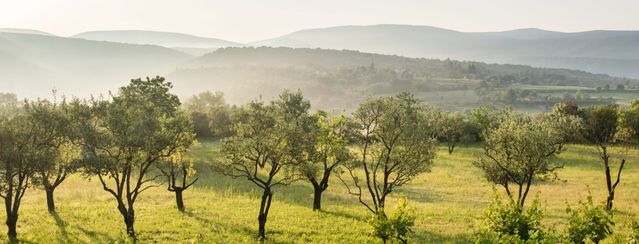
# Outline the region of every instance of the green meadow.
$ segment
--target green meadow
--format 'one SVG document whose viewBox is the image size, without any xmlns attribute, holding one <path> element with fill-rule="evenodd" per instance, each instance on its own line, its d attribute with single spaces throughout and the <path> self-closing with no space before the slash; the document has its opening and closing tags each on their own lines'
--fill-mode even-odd
<svg viewBox="0 0 639 244">
<path fill-rule="evenodd" d="M 257 243 L 257 218 L 261 192 L 246 179 L 234 179 L 213 172 L 205 163 L 216 159 L 219 141 L 202 141 L 191 152 L 197 161 L 197 168 L 200 179 L 194 187 L 185 192 L 186 213 L 176 210 L 174 195 L 163 186 L 144 192 L 136 206 L 136 229 L 140 243 Z M 391 214 L 399 196 L 405 196 L 417 214 L 415 232 L 411 237 L 411 243 L 467 243 L 473 241 L 473 232 L 485 207 L 494 197 L 494 192 L 503 193 L 500 188 L 494 189 L 471 162 L 483 151 L 479 146 L 459 147 L 452 155 L 448 155 L 445 148 L 441 147 L 431 172 L 424 174 L 394 193 L 388 203 Z M 75 175 L 62 184 L 56 191 L 57 215 L 47 212 L 45 194 L 40 190 L 29 190 L 22 203 L 18 228 L 18 239 L 23 242 L 52 243 L 110 243 L 128 242 L 123 221 L 111 196 L 102 189 L 98 181 Z M 300 181 L 289 186 L 276 188 L 274 201 L 267 225 L 267 243 L 376 243 L 380 241 L 372 237 L 367 223 L 369 213 L 346 189 L 335 176 L 323 198 L 323 212 L 312 212 L 312 187 L 306 181 Z M 585 198 L 590 188 L 596 201 L 605 200 L 605 185 L 603 169 L 594 146 L 568 145 L 566 150 L 558 156 L 565 167 L 558 171 L 559 180 L 534 183 L 532 196 L 537 195 L 546 211 L 545 226 L 560 232 L 564 230 L 568 216 L 565 210 L 568 203 L 574 205 Z M 623 173 L 615 204 L 614 218 L 616 223 L 613 236 L 605 240 L 605 243 L 615 243 L 624 240 L 631 222 L 639 212 L 639 149 L 626 152 L 629 163 Z"/>
</svg>

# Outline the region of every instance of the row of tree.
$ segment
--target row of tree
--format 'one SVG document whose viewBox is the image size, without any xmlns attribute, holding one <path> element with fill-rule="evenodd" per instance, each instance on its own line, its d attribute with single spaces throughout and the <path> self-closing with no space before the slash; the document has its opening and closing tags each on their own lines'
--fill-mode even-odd
<svg viewBox="0 0 639 244">
<path fill-rule="evenodd" d="M 330 115 L 323 111 L 312 111 L 310 102 L 299 92 L 286 91 L 271 102 L 255 100 L 241 107 L 231 107 L 224 103 L 222 93 L 205 93 L 197 96 L 182 106 L 178 98 L 170 92 L 172 85 L 160 77 L 150 79 L 136 79 L 108 98 L 65 101 L 26 101 L 22 107 L 14 98 L 3 103 L 0 119 L 0 195 L 6 202 L 8 236 L 15 240 L 19 206 L 27 188 L 37 186 L 45 189 L 49 211 L 55 212 L 54 191 L 71 173 L 79 172 L 88 177 L 97 178 L 105 191 L 115 198 L 129 236 L 135 239 L 135 203 L 139 196 L 149 188 L 166 184 L 169 191 L 175 192 L 178 209 L 184 210 L 183 192 L 196 182 L 187 154 L 196 137 L 195 131 L 212 131 L 217 137 L 224 137 L 221 150 L 223 158 L 212 158 L 212 168 L 227 175 L 246 179 L 262 190 L 258 219 L 258 234 L 261 239 L 266 238 L 266 224 L 276 188 L 303 179 L 314 188 L 313 210 L 320 210 L 322 195 L 328 188 L 332 175 L 336 175 L 358 201 L 375 216 L 376 235 L 385 241 L 394 238 L 405 241 L 413 220 L 402 211 L 390 219 L 384 210 L 389 195 L 421 173 L 429 172 L 435 159 L 437 141 L 446 142 L 450 154 L 459 143 L 482 141 L 486 153 L 474 163 L 484 171 L 487 179 L 502 187 L 522 210 L 534 180 L 550 178 L 561 165 L 554 165 L 556 155 L 564 149 L 566 143 L 586 141 L 600 148 L 609 193 L 607 208 L 611 209 L 625 160 L 621 161 L 616 177 L 612 177 L 609 147 L 619 141 L 634 142 L 639 136 L 639 101 L 624 109 L 612 105 L 582 108 L 570 103 L 559 104 L 552 113 L 531 116 L 508 109 L 499 110 L 485 105 L 465 114 L 445 112 L 423 103 L 408 92 L 391 97 L 372 98 L 360 104 L 352 116 Z M 197 117 L 206 117 L 198 126 Z"/>
<path fill-rule="evenodd" d="M 79 172 L 88 177 L 97 178 L 106 192 L 113 196 L 126 225 L 127 234 L 135 240 L 135 203 L 142 192 L 158 184 L 156 180 L 163 176 L 169 180 L 169 189 L 178 194 L 193 183 L 175 182 L 180 174 L 187 174 L 184 160 L 177 160 L 195 140 L 190 119 L 179 109 L 180 100 L 168 91 L 173 87 L 161 77 L 132 80 L 129 85 L 121 88 L 118 94 L 105 99 L 48 101 L 44 100 L 27 101 L 20 107 L 17 102 L 3 102 L 0 120 L 0 196 L 4 199 L 7 215 L 8 237 L 15 241 L 17 236 L 16 227 L 22 198 L 28 188 L 39 186 L 46 191 L 48 210 L 55 213 L 54 191 L 71 173 Z M 149 172 L 156 169 L 164 173 L 150 178 Z"/>
<path fill-rule="evenodd" d="M 577 209 L 568 208 L 568 212 L 571 216 L 569 224 L 569 239 L 574 242 L 592 241 L 596 243 L 612 233 L 612 213 L 615 196 L 625 166 L 628 146 L 636 145 L 639 140 L 639 100 L 635 100 L 628 107 L 620 107 L 616 105 L 603 105 L 580 108 L 573 102 L 558 103 L 552 113 L 531 116 L 510 110 L 475 109 L 474 116 L 488 118 L 483 134 L 484 154 L 475 161 L 475 165 L 483 170 L 486 178 L 491 182 L 502 187 L 513 205 L 504 205 L 498 202 L 490 206 L 485 218 L 490 230 L 499 233 L 498 239 L 517 237 L 524 241 L 531 240 L 539 241 L 540 226 L 541 212 L 537 201 L 525 212 L 525 205 L 527 197 L 534 182 L 558 178 L 556 172 L 564 166 L 556 162 L 557 155 L 563 151 L 566 143 L 583 143 L 597 148 L 602 164 L 602 177 L 608 194 L 601 207 L 594 205 L 591 197 Z"/>
</svg>

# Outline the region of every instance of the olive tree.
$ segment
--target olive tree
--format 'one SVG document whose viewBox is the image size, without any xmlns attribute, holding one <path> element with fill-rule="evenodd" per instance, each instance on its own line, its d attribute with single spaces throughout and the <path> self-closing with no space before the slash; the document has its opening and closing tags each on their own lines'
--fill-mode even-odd
<svg viewBox="0 0 639 244">
<path fill-rule="evenodd" d="M 384 210 L 386 199 L 393 191 L 409 182 L 419 174 L 430 171 L 436 152 L 432 130 L 435 129 L 433 124 L 429 123 L 428 114 L 424 105 L 412 95 L 407 93 L 402 93 L 394 97 L 387 97 L 372 99 L 361 104 L 354 114 L 354 120 L 357 125 L 357 139 L 354 147 L 357 151 L 357 158 L 353 163 L 344 165 L 351 179 L 348 181 L 339 177 L 348 189 L 349 193 L 358 197 L 359 202 L 375 215 L 385 215 Z"/>
<path fill-rule="evenodd" d="M 574 120 L 560 120 L 543 114 L 533 118 L 525 114 L 508 111 L 507 115 L 503 116 L 494 128 L 488 128 L 483 135 L 485 141 L 483 147 L 484 153 L 473 163 L 481 169 L 488 180 L 503 187 L 509 197 L 519 206 L 523 208 L 534 179 L 547 179 L 554 176 L 555 171 L 563 166 L 555 164 L 556 155 L 560 153 L 565 141 L 562 132 L 559 128 L 576 128 Z"/>
<path fill-rule="evenodd" d="M 64 100 L 60 103 L 56 103 L 43 100 L 27 103 L 25 107 L 25 113 L 32 122 L 42 129 L 40 133 L 50 138 L 49 143 L 45 145 L 42 145 L 47 157 L 41 159 L 39 163 L 35 165 L 36 174 L 34 176 L 34 182 L 45 190 L 47 202 L 47 207 L 50 212 L 55 212 L 54 190 L 71 174 L 76 171 L 78 165 L 77 162 L 80 156 L 80 152 L 78 148 L 74 143 L 71 133 L 71 127 L 73 123 L 70 113 L 69 106 Z"/>
<path fill-rule="evenodd" d="M 615 197 L 615 191 L 621 179 L 621 174 L 626 162 L 625 158 L 620 160 L 615 179 L 613 179 L 611 167 L 611 160 L 612 154 L 610 148 L 615 142 L 615 136 L 619 129 L 619 109 L 617 105 L 600 105 L 579 110 L 583 120 L 583 126 L 582 135 L 586 141 L 595 145 L 598 150 L 600 158 L 603 162 L 606 185 L 608 195 L 606 199 L 606 209 L 611 210 L 613 206 L 613 202 Z"/>
<path fill-rule="evenodd" d="M 98 178 L 104 190 L 114 197 L 117 203 L 117 208 L 125 222 L 127 235 L 135 240 L 136 234 L 134 229 L 135 215 L 134 205 L 141 193 L 152 187 L 159 186 L 153 182 L 159 177 L 146 177 L 153 165 L 157 165 L 161 160 L 174 154 L 181 148 L 187 147 L 192 144 L 194 137 L 191 124 L 187 116 L 178 110 L 180 103 L 178 97 L 170 93 L 172 85 L 161 77 L 150 79 L 133 79 L 128 86 L 122 87 L 117 95 L 113 95 L 110 100 L 93 100 L 88 104 L 78 106 L 73 117 L 82 122 L 77 131 L 82 139 L 83 159 L 83 169 L 87 174 Z"/>
<path fill-rule="evenodd" d="M 266 237 L 266 225 L 273 198 L 274 188 L 278 186 L 285 186 L 301 178 L 299 171 L 299 153 L 303 150 L 302 143 L 305 130 L 302 125 L 307 124 L 304 120 L 309 118 L 308 111 L 311 103 L 303 99 L 301 93 L 291 93 L 286 91 L 280 95 L 278 99 L 267 104 L 261 101 L 253 101 L 241 108 L 234 117 L 234 135 L 223 140 L 222 152 L 224 159 L 216 162 L 215 168 L 225 174 L 233 177 L 246 179 L 254 184 L 262 190 L 258 219 L 258 237 L 263 241 Z"/>
<path fill-rule="evenodd" d="M 186 154 L 186 150 L 180 150 L 172 156 L 162 160 L 157 166 L 162 175 L 166 177 L 168 191 L 175 193 L 177 207 L 180 212 L 184 212 L 185 208 L 183 198 L 183 192 L 188 189 L 197 182 L 199 178 L 194 176 L 196 172 L 190 159 Z"/>
<path fill-rule="evenodd" d="M 0 117 L 0 197 L 4 200 L 6 213 L 6 224 L 8 228 L 8 236 L 11 241 L 17 241 L 17 224 L 21 203 L 27 189 L 33 187 L 33 179 L 36 173 L 36 166 L 41 162 L 51 158 L 50 144 L 51 146 L 56 138 L 51 135 L 53 134 L 48 132 L 50 124 L 45 124 L 39 123 L 29 114 L 21 110 L 14 109 L 17 113 Z"/>
<path fill-rule="evenodd" d="M 230 135 L 231 125 L 231 115 L 236 108 L 228 105 L 224 98 L 224 93 L 218 91 L 216 92 L 207 91 L 193 96 L 186 101 L 183 106 L 192 119 L 195 131 L 197 136 L 206 137 L 225 137 Z"/>
<path fill-rule="evenodd" d="M 321 205 L 322 193 L 328 188 L 331 175 L 343 164 L 352 160 L 353 156 L 349 148 L 354 132 L 354 125 L 351 120 L 344 116 L 338 116 L 330 119 L 325 112 L 319 112 L 313 117 L 311 129 L 305 135 L 303 143 L 307 146 L 302 154 L 298 154 L 302 157 L 301 171 L 305 178 L 310 182 L 314 189 L 313 208 L 316 211 L 321 210 Z"/>
<path fill-rule="evenodd" d="M 469 117 L 470 121 L 477 130 L 477 135 L 482 141 L 484 140 L 483 136 L 488 129 L 495 128 L 499 123 L 499 121 L 513 111 L 513 108 L 499 109 L 490 105 L 483 105 L 475 108 L 469 112 L 467 116 Z"/>
<path fill-rule="evenodd" d="M 469 142 L 473 141 L 473 132 L 474 126 L 462 115 L 458 113 L 454 112 L 447 113 L 443 111 L 438 122 L 439 126 L 438 132 L 438 136 L 440 140 L 446 143 L 448 149 L 448 153 L 452 154 L 456 146 L 461 143 Z"/>
</svg>

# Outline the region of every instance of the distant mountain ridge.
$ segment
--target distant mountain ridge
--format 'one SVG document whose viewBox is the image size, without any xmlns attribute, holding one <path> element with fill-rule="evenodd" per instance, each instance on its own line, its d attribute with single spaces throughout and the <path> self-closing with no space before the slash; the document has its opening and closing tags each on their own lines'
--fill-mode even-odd
<svg viewBox="0 0 639 244">
<path fill-rule="evenodd" d="M 97 41 L 104 41 L 124 43 L 135 44 L 146 44 L 162 46 L 171 48 L 197 56 L 215 50 L 216 48 L 242 46 L 244 44 L 214 38 L 202 37 L 188 34 L 169 32 L 134 30 L 114 30 L 112 31 L 93 31 L 81 33 L 71 37 Z"/>
<path fill-rule="evenodd" d="M 0 28 L 0 33 L 7 33 L 26 34 L 43 35 L 50 36 L 54 36 L 54 35 L 49 33 L 37 30 L 28 29 L 10 28 Z"/>
<path fill-rule="evenodd" d="M 126 83 L 130 78 L 161 75 L 175 68 L 178 64 L 193 57 L 175 50 L 163 47 L 150 45 L 139 45 L 94 41 L 36 34 L 25 34 L 0 32 L 0 81 L 2 81 L 2 91 L 13 92 L 26 97 L 51 97 L 51 90 L 56 89 L 62 94 L 71 94 L 81 96 L 104 93 Z"/>
<path fill-rule="evenodd" d="M 531 28 L 497 32 L 463 32 L 428 26 L 396 25 L 373 25 L 371 26 L 341 26 L 297 31 L 287 35 L 266 40 L 248 43 L 253 46 L 340 49 L 356 50 L 366 52 L 414 57 L 466 60 L 501 63 L 522 64 L 543 67 L 578 69 L 596 73 L 604 73 L 619 76 L 639 78 L 639 31 L 592 31 L 569 33 L 549 31 Z"/>
</svg>

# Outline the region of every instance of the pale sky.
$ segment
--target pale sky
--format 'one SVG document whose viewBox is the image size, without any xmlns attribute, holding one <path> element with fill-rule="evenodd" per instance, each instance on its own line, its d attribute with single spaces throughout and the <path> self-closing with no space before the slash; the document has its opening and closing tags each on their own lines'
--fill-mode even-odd
<svg viewBox="0 0 639 244">
<path fill-rule="evenodd" d="M 300 29 L 347 25 L 396 24 L 427 25 L 463 31 L 497 31 L 533 27 L 551 30 L 571 32 L 598 29 L 639 30 L 639 0 L 422 0 L 317 0 L 231 0 L 227 1 L 209 0 L 0 0 L 0 27 L 26 28 L 39 30 L 65 36 L 93 30 L 135 29 L 180 32 L 241 42 L 246 42 L 270 38 L 289 33 Z"/>
</svg>

